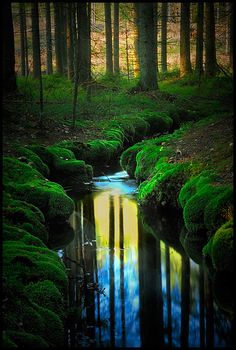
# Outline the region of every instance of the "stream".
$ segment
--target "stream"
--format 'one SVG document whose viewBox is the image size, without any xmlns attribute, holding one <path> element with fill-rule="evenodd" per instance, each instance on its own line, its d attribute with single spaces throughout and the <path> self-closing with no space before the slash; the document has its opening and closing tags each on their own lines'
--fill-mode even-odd
<svg viewBox="0 0 236 350">
<path fill-rule="evenodd" d="M 230 347 L 232 323 L 219 308 L 213 298 L 213 290 L 211 282 L 203 266 L 198 264 L 188 257 L 178 239 L 179 226 L 178 219 L 173 214 L 157 215 L 151 214 L 141 215 L 135 196 L 137 185 L 123 170 L 109 175 L 94 177 L 94 188 L 92 193 L 71 196 L 75 199 L 75 210 L 70 219 L 70 223 L 75 233 L 74 238 L 70 243 L 58 250 L 58 254 L 62 257 L 69 271 L 68 301 L 70 313 L 66 326 L 66 339 L 68 347 L 141 347 L 145 346 L 168 347 Z"/>
</svg>

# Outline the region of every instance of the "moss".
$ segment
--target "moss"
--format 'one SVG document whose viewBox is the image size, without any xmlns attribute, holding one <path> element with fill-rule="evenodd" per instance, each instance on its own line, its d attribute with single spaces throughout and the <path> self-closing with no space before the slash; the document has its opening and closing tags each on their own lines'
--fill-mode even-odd
<svg viewBox="0 0 236 350">
<path fill-rule="evenodd" d="M 121 154 L 120 163 L 123 169 L 126 170 L 130 177 L 134 178 L 134 175 L 136 167 L 136 156 L 141 149 L 145 146 L 145 143 L 143 142 L 139 142 L 141 143 L 136 143 L 136 144 L 132 146 L 127 149 Z"/>
<path fill-rule="evenodd" d="M 64 331 L 63 324 L 59 317 L 56 314 L 56 313 L 46 308 L 41 307 L 36 304 L 34 304 L 37 311 L 40 315 L 44 322 L 45 327 L 44 328 L 43 338 L 52 346 L 56 346 L 60 347 L 63 345 L 64 339 Z"/>
<path fill-rule="evenodd" d="M 204 223 L 204 212 L 206 207 L 214 197 L 225 191 L 225 186 L 219 186 L 211 184 L 207 184 L 201 187 L 199 191 L 188 200 L 184 208 L 183 214 L 186 227 L 189 231 L 194 232 L 200 231 L 202 230 L 206 230 L 206 227 Z"/>
<path fill-rule="evenodd" d="M 38 207 L 43 213 L 45 217 L 46 221 L 56 221 L 54 220 L 64 221 L 68 219 L 74 209 L 74 203 L 72 199 L 68 196 L 66 194 L 62 186 L 56 183 L 48 181 L 37 180 L 33 181 L 23 184 L 19 184 L 15 185 L 12 189 L 13 194 L 18 198 L 25 201 L 30 203 Z"/>
<path fill-rule="evenodd" d="M 11 339 L 9 334 L 8 333 L 7 335 L 5 330 L 2 335 L 2 347 L 5 348 L 16 348 L 18 347 L 15 342 Z"/>
<path fill-rule="evenodd" d="M 90 154 L 87 157 L 87 162 L 93 164 L 101 164 L 101 162 L 105 163 L 110 161 L 113 159 L 117 158 L 118 155 L 121 150 L 121 146 L 119 141 L 114 141 L 102 140 L 98 139 L 96 140 L 92 140 L 87 143 L 91 148 Z"/>
<path fill-rule="evenodd" d="M 233 272 L 234 260 L 234 251 L 233 242 L 234 238 L 233 227 L 233 221 L 231 220 L 221 226 L 211 238 L 208 243 L 204 246 L 203 250 L 203 254 L 210 257 L 214 268 L 218 271 L 226 271 Z"/>
<path fill-rule="evenodd" d="M 42 179 L 44 178 L 42 174 L 40 174 L 37 170 L 33 169 L 30 165 L 24 163 L 14 158 L 10 157 L 3 157 L 3 184 L 14 183 L 12 184 L 19 183 L 27 183 L 25 182 L 30 181 L 33 179 Z"/>
<path fill-rule="evenodd" d="M 30 233 L 39 238 L 45 242 L 48 240 L 48 233 L 44 224 L 44 220 L 45 222 L 44 216 L 40 210 L 34 206 L 23 201 L 11 199 L 7 194 L 4 194 L 3 199 L 3 210 L 4 222 L 10 225 L 21 227 Z"/>
<path fill-rule="evenodd" d="M 138 116 L 142 118 L 147 122 L 150 124 L 149 134 L 154 134 L 155 132 L 159 132 L 161 133 L 172 130 L 171 129 L 173 124 L 173 120 L 164 112 L 152 112 L 146 111 L 138 113 Z"/>
<path fill-rule="evenodd" d="M 49 175 L 49 170 L 48 166 L 44 163 L 38 155 L 31 150 L 26 148 L 27 147 L 18 147 L 16 150 L 16 154 L 18 157 L 22 157 L 23 156 L 26 162 L 29 163 L 30 163 L 31 166 L 39 172 L 46 177 L 50 176 Z"/>
<path fill-rule="evenodd" d="M 173 152 L 171 148 L 165 148 L 162 146 L 157 146 L 153 144 L 146 143 L 146 145 L 137 153 L 136 157 L 136 161 L 135 178 L 140 181 L 146 180 L 147 178 L 153 174 L 155 166 L 157 162 L 160 158 L 169 156 L 172 152 Z"/>
<path fill-rule="evenodd" d="M 124 134 L 124 142 L 127 144 L 139 141 L 140 140 L 146 135 L 149 129 L 149 125 L 143 118 L 131 115 L 122 115 L 120 116 L 114 117 L 114 118 L 110 123 L 111 128 L 117 128 L 121 130 Z"/>
<path fill-rule="evenodd" d="M 77 159 L 81 160 L 85 160 L 85 156 L 91 151 L 91 147 L 85 143 L 78 141 L 68 140 L 64 140 L 60 142 L 55 144 L 55 146 L 64 148 L 69 150 L 73 152 L 76 158 Z"/>
<path fill-rule="evenodd" d="M 206 170 L 204 170 L 199 174 L 190 178 L 181 189 L 179 195 L 178 199 L 181 207 L 184 208 L 184 207 L 189 199 L 199 191 L 201 187 L 214 181 L 218 181 L 219 177 L 214 171 Z"/>
<path fill-rule="evenodd" d="M 204 222 L 207 229 L 211 232 L 215 232 L 217 228 L 218 228 L 227 220 L 233 219 L 233 188 L 229 186 L 230 187 L 223 187 L 226 189 L 220 193 L 216 197 L 212 198 L 208 205 L 206 207 L 204 211 Z"/>
<path fill-rule="evenodd" d="M 25 290 L 26 294 L 31 301 L 43 307 L 55 312 L 62 318 L 63 318 L 64 307 L 63 306 L 63 298 L 61 293 L 52 281 L 46 280 L 42 281 L 40 281 L 35 283 L 31 283 L 25 287 Z"/>
<path fill-rule="evenodd" d="M 45 147 L 41 145 L 36 144 L 34 145 L 27 146 L 27 149 L 31 150 L 40 157 L 45 164 L 50 168 L 53 163 L 53 158 L 54 160 L 53 154 Z"/>
<path fill-rule="evenodd" d="M 38 238 L 32 235 L 28 232 L 25 230 L 15 226 L 8 225 L 4 223 L 3 224 L 3 241 L 20 241 L 24 243 L 29 245 L 33 245 L 37 246 L 46 247 L 46 245 Z"/>
<path fill-rule="evenodd" d="M 124 138 L 124 133 L 121 129 L 117 128 L 109 128 L 109 129 L 104 131 L 103 134 L 105 139 L 107 140 L 118 141 L 121 147 L 123 146 Z"/>
<path fill-rule="evenodd" d="M 22 331 L 9 331 L 11 330 L 7 331 L 8 336 L 12 339 L 17 346 L 15 347 L 30 348 L 48 348 L 49 346 L 47 342 L 41 337 L 37 335 L 35 335 Z"/>
</svg>

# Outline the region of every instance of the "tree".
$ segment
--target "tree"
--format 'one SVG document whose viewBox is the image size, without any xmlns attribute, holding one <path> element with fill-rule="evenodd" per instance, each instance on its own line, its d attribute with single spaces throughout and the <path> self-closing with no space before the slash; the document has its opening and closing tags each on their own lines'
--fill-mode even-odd
<svg viewBox="0 0 236 350">
<path fill-rule="evenodd" d="M 229 64 L 232 70 L 233 68 L 233 27 L 233 4 L 231 3 L 229 3 L 229 18 L 228 22 L 229 34 Z"/>
<path fill-rule="evenodd" d="M 78 24 L 78 79 L 79 83 L 84 83 L 89 81 L 90 79 L 90 58 L 89 54 L 90 50 L 89 45 L 90 47 L 90 40 L 89 27 L 90 27 L 88 14 L 88 10 L 87 3 L 79 3 L 77 4 Z"/>
<path fill-rule="evenodd" d="M 214 3 L 208 2 L 206 2 L 205 5 L 205 75 L 209 77 L 215 76 L 217 69 L 216 53 L 215 40 L 215 30 L 214 9 Z"/>
<path fill-rule="evenodd" d="M 105 13 L 105 25 L 106 43 L 106 74 L 113 74 L 113 69 L 112 50 L 112 38 L 111 19 L 111 4 L 109 3 L 104 3 Z"/>
<path fill-rule="evenodd" d="M 118 2 L 114 2 L 114 38 L 113 42 L 114 48 L 114 73 L 119 74 L 119 4 Z"/>
<path fill-rule="evenodd" d="M 42 84 L 41 65 L 40 46 L 39 25 L 39 19 L 38 4 L 36 1 L 35 3 L 31 3 L 31 7 L 32 29 L 32 35 L 33 57 L 33 76 L 34 78 L 39 80 L 40 102 L 40 125 L 42 125 L 43 111 L 43 89 Z"/>
<path fill-rule="evenodd" d="M 55 47 L 56 65 L 56 70 L 58 74 L 62 75 L 63 73 L 63 63 L 62 52 L 60 34 L 61 36 L 61 23 L 60 18 L 61 20 L 60 11 L 60 4 L 56 2 L 52 4 L 54 4 L 54 16 L 55 34 Z"/>
<path fill-rule="evenodd" d="M 24 3 L 19 3 L 19 10 L 20 28 L 20 43 L 21 51 L 20 49 L 21 57 L 21 75 L 24 76 L 26 75 L 26 63 L 25 56 L 26 58 L 25 45 L 26 41 L 25 40 L 25 30 L 24 26 L 25 22 L 24 20 L 25 14 L 25 8 Z"/>
<path fill-rule="evenodd" d="M 72 3 L 68 3 L 67 6 L 67 69 L 68 67 L 67 71 L 68 79 L 72 79 L 74 75 L 74 64 L 73 59 L 74 55 L 73 48 L 73 37 L 75 33 L 73 32 L 72 21 L 72 15 L 73 17 L 72 10 Z"/>
<path fill-rule="evenodd" d="M 3 6 L 2 29 L 3 57 L 3 90 L 4 94 L 12 93 L 17 90 L 16 83 L 15 69 L 14 42 L 14 38 L 13 25 L 12 16 L 11 3 L 4 2 Z"/>
<path fill-rule="evenodd" d="M 45 4 L 45 8 L 46 26 L 46 43 L 47 61 L 47 74 L 51 74 L 53 73 L 52 58 L 52 46 L 51 27 L 51 19 L 50 8 L 50 4 L 51 3 L 47 2 Z"/>
<path fill-rule="evenodd" d="M 190 57 L 190 3 L 184 2 L 186 3 L 181 3 L 181 10 L 180 31 L 180 76 L 185 76 L 183 75 L 191 74 L 192 72 Z"/>
<path fill-rule="evenodd" d="M 161 69 L 164 74 L 167 70 L 167 17 L 168 7 L 168 3 L 163 2 L 162 4 L 161 11 Z"/>
<path fill-rule="evenodd" d="M 139 47 L 138 38 L 138 7 L 134 2 L 134 24 L 135 22 L 134 31 L 134 35 L 133 33 L 134 41 L 134 63 L 133 61 L 134 67 L 134 77 L 138 77 L 140 73 L 140 69 L 138 53 L 138 45 Z"/>
<path fill-rule="evenodd" d="M 203 20 L 204 6 L 202 2 L 199 2 L 197 5 L 197 25 L 196 44 L 196 61 L 195 70 L 198 75 L 201 76 L 203 72 Z"/>
<path fill-rule="evenodd" d="M 137 16 L 138 40 L 138 52 L 140 68 L 140 73 L 139 88 L 143 90 L 154 90 L 158 88 L 157 81 L 157 54 L 156 37 L 155 20 L 156 16 L 154 3 L 135 3 Z"/>
</svg>

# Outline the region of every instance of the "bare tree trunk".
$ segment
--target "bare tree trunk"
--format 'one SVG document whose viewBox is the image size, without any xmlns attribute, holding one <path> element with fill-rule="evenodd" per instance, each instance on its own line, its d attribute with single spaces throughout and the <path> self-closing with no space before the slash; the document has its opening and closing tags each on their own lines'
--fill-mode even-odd
<svg viewBox="0 0 236 350">
<path fill-rule="evenodd" d="M 205 40 L 205 75 L 209 77 L 214 76 L 215 76 L 217 69 L 216 53 L 215 38 L 215 30 L 214 9 L 214 3 L 209 2 L 205 2 L 205 33 L 206 31 Z"/>
<path fill-rule="evenodd" d="M 90 101 L 91 99 L 91 95 L 92 91 L 91 82 L 92 79 L 91 74 L 91 3 L 88 2 L 87 6 L 88 20 L 87 26 L 88 26 L 88 62 L 88 77 L 87 94 L 87 100 Z"/>
<path fill-rule="evenodd" d="M 68 79 L 72 79 L 74 75 L 73 62 L 74 53 L 73 52 L 73 38 L 72 19 L 72 3 L 67 3 L 67 69 L 68 67 L 67 71 Z"/>
<path fill-rule="evenodd" d="M 112 37 L 111 18 L 111 3 L 104 3 L 105 15 L 105 24 L 106 42 L 106 74 L 113 74 L 113 69 L 112 50 Z"/>
<path fill-rule="evenodd" d="M 51 27 L 51 21 L 50 6 L 50 2 L 46 2 L 45 5 L 46 24 L 46 43 L 47 61 L 47 74 L 51 74 L 53 73 L 52 58 L 52 46 Z"/>
<path fill-rule="evenodd" d="M 63 74 L 65 74 L 66 76 L 67 70 L 67 41 L 66 37 L 67 33 L 67 21 L 66 8 L 67 4 L 65 2 L 61 2 L 60 5 L 60 34 L 61 46 L 62 58 Z"/>
<path fill-rule="evenodd" d="M 181 11 L 180 32 L 180 76 L 185 76 L 183 75 L 191 74 L 192 72 L 190 57 L 190 3 L 185 2 L 187 3 L 181 3 Z"/>
<path fill-rule="evenodd" d="M 203 22 L 204 4 L 200 2 L 196 5 L 198 6 L 197 11 L 197 25 L 196 44 L 196 63 L 195 70 L 197 74 L 197 75 L 201 76 L 203 72 Z"/>
<path fill-rule="evenodd" d="M 233 23 L 233 5 L 231 2 L 229 5 L 229 18 L 228 22 L 229 40 L 229 64 L 231 69 L 233 70 L 233 28 L 234 30 Z"/>
<path fill-rule="evenodd" d="M 130 79 L 130 75 L 129 64 L 129 53 L 128 38 L 128 32 L 127 21 L 126 23 L 126 38 L 125 36 L 126 40 L 126 60 L 127 72 L 128 80 Z"/>
<path fill-rule="evenodd" d="M 77 4 L 78 14 L 78 75 L 79 83 L 86 83 L 89 81 L 90 77 L 90 71 L 89 52 L 90 38 L 88 29 L 90 25 L 89 23 L 87 7 L 87 3 L 79 3 Z"/>
<path fill-rule="evenodd" d="M 164 3 L 160 4 L 162 5 L 161 10 L 161 67 L 162 73 L 165 73 L 167 70 L 167 21 L 168 3 Z"/>
<path fill-rule="evenodd" d="M 134 24 L 135 22 L 134 31 L 134 76 L 135 78 L 139 76 L 140 72 L 140 67 L 139 63 L 138 50 L 139 43 L 138 42 L 139 38 L 138 40 L 138 4 L 137 6 L 135 2 L 134 4 Z"/>
<path fill-rule="evenodd" d="M 2 19 L 3 19 L 2 27 L 3 33 L 2 31 L 3 55 L 3 90 L 4 94 L 15 92 L 17 89 L 16 85 L 15 66 L 15 60 L 14 41 L 14 37 L 12 17 L 11 3 L 5 2 L 3 5 L 3 15 Z"/>
<path fill-rule="evenodd" d="M 74 51 L 74 77 L 73 96 L 72 115 L 72 130 L 74 130 L 75 129 L 76 115 L 77 100 L 78 90 L 78 46 L 78 39 L 76 33 L 76 25 L 75 16 L 73 15 L 72 18 L 72 25 L 74 33 L 73 37 L 74 43 L 73 41 Z M 76 12 L 78 14 L 77 9 L 78 4 L 74 3 L 72 3 L 72 11 L 74 15 Z"/>
<path fill-rule="evenodd" d="M 120 70 L 119 65 L 119 4 L 118 2 L 114 2 L 114 39 L 113 43 L 114 47 L 114 72 L 115 74 L 119 74 Z"/>
<path fill-rule="evenodd" d="M 24 3 L 19 3 L 19 10 L 20 28 L 20 43 L 21 51 L 20 49 L 21 57 L 21 75 L 24 76 L 26 75 L 25 58 L 25 36 L 24 21 L 24 17 L 25 13 L 24 8 Z"/>
<path fill-rule="evenodd" d="M 26 76 L 30 75 L 29 74 L 29 70 L 28 53 L 28 46 L 27 31 L 26 18 L 25 7 L 24 5 L 23 12 L 23 20 L 24 34 L 25 46 L 24 44 L 25 48 L 25 62 Z"/>
<path fill-rule="evenodd" d="M 42 127 L 43 117 L 43 89 L 42 85 L 41 64 L 40 47 L 39 26 L 39 20 L 38 3 L 31 3 L 32 26 L 32 34 L 33 54 L 33 76 L 34 78 L 39 80 L 40 100 L 40 120 L 39 122 Z"/>
<path fill-rule="evenodd" d="M 54 4 L 54 14 L 55 32 L 55 46 L 56 64 L 56 70 L 58 74 L 63 75 L 63 66 L 62 53 L 60 35 L 61 28 L 60 17 L 60 4 L 56 2 L 52 4 Z"/>
</svg>

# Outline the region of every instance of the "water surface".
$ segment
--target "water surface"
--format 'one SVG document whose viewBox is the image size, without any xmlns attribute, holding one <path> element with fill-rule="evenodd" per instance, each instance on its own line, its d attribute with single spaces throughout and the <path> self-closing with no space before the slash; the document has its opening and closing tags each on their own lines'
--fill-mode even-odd
<svg viewBox="0 0 236 350">
<path fill-rule="evenodd" d="M 135 197 L 136 183 L 128 178 L 126 172 L 119 172 L 111 175 L 94 178 L 94 192 L 75 199 L 76 209 L 69 221 L 75 230 L 75 239 L 61 252 L 70 272 L 69 299 L 72 316 L 67 325 L 68 346 L 73 347 L 81 346 L 90 347 L 141 347 L 145 346 L 170 347 L 227 347 L 231 345 L 230 338 L 231 323 L 213 300 L 212 285 L 203 267 L 190 259 L 177 239 L 178 231 L 177 218 L 167 215 L 151 219 L 157 222 L 154 229 L 140 213 Z"/>
</svg>

